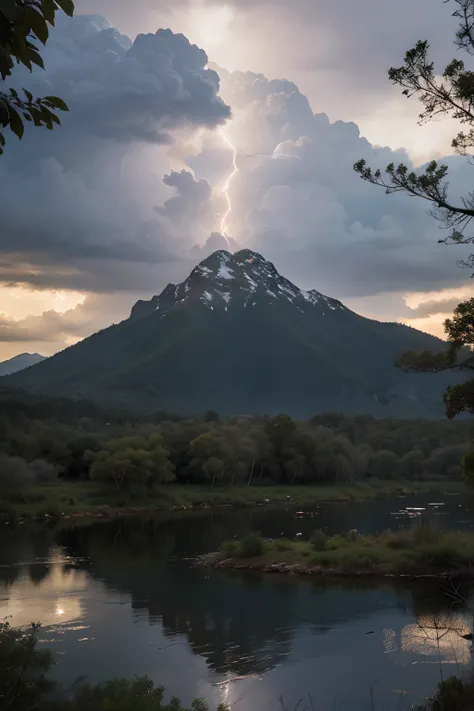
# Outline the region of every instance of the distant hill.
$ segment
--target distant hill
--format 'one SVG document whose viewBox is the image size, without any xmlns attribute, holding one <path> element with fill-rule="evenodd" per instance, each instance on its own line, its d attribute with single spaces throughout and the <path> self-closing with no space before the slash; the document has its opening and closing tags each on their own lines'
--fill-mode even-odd
<svg viewBox="0 0 474 711">
<path fill-rule="evenodd" d="M 2 362 L 0 362 L 0 376 L 4 376 L 12 374 L 25 369 L 42 361 L 46 358 L 38 353 L 29 354 L 31 353 L 22 353 L 12 358 Z"/>
<path fill-rule="evenodd" d="M 191 414 L 213 409 L 224 415 L 285 412 L 299 418 L 330 411 L 410 418 L 443 417 L 442 393 L 447 384 L 461 381 L 460 373 L 422 374 L 400 372 L 392 363 L 404 350 L 443 349 L 444 341 L 401 324 L 377 322 L 357 315 L 337 300 L 313 290 L 304 292 L 278 273 L 275 266 L 256 253 L 245 249 L 232 254 L 219 250 L 200 263 L 180 285 L 169 284 L 158 297 L 136 303 L 128 319 L 98 333 L 36 365 L 5 379 L 5 385 L 25 387 L 40 393 L 87 398 L 113 405 Z"/>
</svg>

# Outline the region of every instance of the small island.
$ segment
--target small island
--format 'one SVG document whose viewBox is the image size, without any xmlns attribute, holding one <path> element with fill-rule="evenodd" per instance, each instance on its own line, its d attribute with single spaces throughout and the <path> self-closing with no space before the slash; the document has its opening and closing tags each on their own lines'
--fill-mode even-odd
<svg viewBox="0 0 474 711">
<path fill-rule="evenodd" d="M 196 566 L 232 570 L 249 570 L 297 575 L 367 577 L 400 577 L 416 579 L 430 578 L 443 579 L 455 577 L 474 579 L 474 533 L 455 531 L 445 531 L 433 525 L 417 525 L 410 529 L 397 531 L 387 531 L 375 536 L 359 534 L 355 529 L 343 535 L 327 536 L 323 531 L 315 530 L 309 540 L 264 539 L 257 533 L 251 533 L 239 540 L 226 541 L 218 552 L 200 556 L 195 562 Z"/>
</svg>

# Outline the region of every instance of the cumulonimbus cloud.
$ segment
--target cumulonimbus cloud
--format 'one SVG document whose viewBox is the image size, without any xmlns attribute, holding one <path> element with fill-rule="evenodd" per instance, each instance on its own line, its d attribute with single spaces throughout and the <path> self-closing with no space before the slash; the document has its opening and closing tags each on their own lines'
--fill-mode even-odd
<svg viewBox="0 0 474 711">
<path fill-rule="evenodd" d="M 406 152 L 371 145 L 361 134 L 356 124 L 342 121 L 331 122 L 325 114 L 314 114 L 307 100 L 291 82 L 273 82 L 250 72 L 229 72 L 219 69 L 222 95 L 233 107 L 234 119 L 226 129 L 238 151 L 237 158 L 238 170 L 230 188 L 233 209 L 229 234 L 239 242 L 260 250 L 292 278 L 343 298 L 363 297 L 386 292 L 425 291 L 458 285 L 466 280 L 466 273 L 458 268 L 456 262 L 461 255 L 438 245 L 439 225 L 426 212 L 426 204 L 403 195 L 388 196 L 381 190 L 360 180 L 351 167 L 355 161 L 363 157 L 373 166 L 383 168 L 390 162 L 412 164 Z M 453 164 L 457 185 L 465 181 L 470 165 L 458 158 Z M 205 177 L 205 154 L 192 158 L 199 175 Z"/>
<path fill-rule="evenodd" d="M 179 225 L 188 220 L 195 220 L 199 221 L 207 216 L 209 212 L 209 201 L 212 194 L 212 190 L 207 180 L 203 179 L 199 180 L 195 180 L 191 172 L 184 169 L 180 171 L 173 171 L 169 174 L 165 175 L 163 179 L 164 184 L 172 188 L 175 188 L 178 194 L 166 200 L 163 207 L 156 207 L 156 212 L 164 217 L 168 218 L 173 224 Z"/>
<path fill-rule="evenodd" d="M 135 140 L 156 143 L 172 143 L 171 133 L 181 126 L 195 126 L 212 128 L 225 122 L 230 116 L 230 109 L 219 96 L 219 75 L 207 66 L 208 58 L 204 50 L 192 45 L 185 36 L 161 28 L 155 33 L 139 34 L 133 42 L 110 26 L 106 19 L 95 16 L 61 17 L 44 50 L 45 72 L 36 70 L 30 75 L 21 68 L 12 76 L 12 82 L 24 86 L 34 92 L 43 93 L 47 90 L 64 98 L 70 108 L 70 114 L 63 118 L 63 126 L 66 130 L 71 124 L 77 130 L 107 139 L 126 142 Z"/>
<path fill-rule="evenodd" d="M 45 50 L 46 72 L 17 75 L 18 85 L 35 86 L 38 94 L 56 93 L 66 99 L 72 109 L 55 132 L 32 129 L 19 144 L 12 136 L 0 164 L 0 283 L 75 290 L 103 294 L 103 326 L 108 322 L 107 294 L 128 290 L 131 302 L 139 290 L 144 294 L 158 293 L 167 283 L 182 280 L 197 261 L 215 248 L 238 245 L 260 250 L 284 274 L 303 287 L 314 288 L 343 299 L 456 287 L 469 276 L 455 265 L 459 255 L 438 245 L 439 230 L 420 202 L 401 196 L 389 196 L 360 180 L 351 168 L 355 160 L 365 157 L 371 165 L 383 167 L 391 161 L 411 163 L 407 153 L 370 145 L 354 122 L 330 121 L 325 113 L 316 112 L 294 82 L 249 72 L 228 72 L 207 62 L 206 54 L 179 35 L 166 31 L 141 36 L 133 43 L 98 16 L 78 16 L 57 25 Z M 227 236 L 220 235 L 224 188 L 231 202 Z M 6 336 L 25 327 L 39 334 L 37 323 L 11 324 L 3 324 Z M 468 166 L 457 158 L 455 185 L 463 185 Z M 45 333 L 60 333 L 51 315 L 43 318 Z M 97 326 L 99 318 L 81 320 L 80 335 Z M 170 151 L 168 143 L 179 132 L 179 150 Z M 226 182 L 236 159 L 237 170 L 230 184 Z"/>
<path fill-rule="evenodd" d="M 56 94 L 68 102 L 70 113 L 61 115 L 62 126 L 52 132 L 28 126 L 21 143 L 11 135 L 0 165 L 0 214 L 0 280 L 4 283 L 26 283 L 41 288 L 69 288 L 99 291 L 145 286 L 149 272 L 151 289 L 159 278 L 160 265 L 179 261 L 188 246 L 185 233 L 176 234 L 168 220 L 159 220 L 153 207 L 171 193 L 162 179 L 171 167 L 167 152 L 176 132 L 212 129 L 223 124 L 230 116 L 230 109 L 219 96 L 219 76 L 207 66 L 207 54 L 179 34 L 164 30 L 138 36 L 133 43 L 97 15 L 60 19 L 44 50 L 46 71 L 15 71 L 11 82 L 39 95 Z M 152 275 L 153 264 L 158 274 Z"/>
<path fill-rule="evenodd" d="M 396 3 L 384 0 L 375 3 L 371 0 L 339 0 L 335 2 L 316 2 L 312 0 L 226 0 L 225 6 L 233 15 L 232 24 L 216 59 L 224 65 L 227 61 L 238 68 L 240 59 L 245 61 L 245 66 L 268 76 L 286 76 L 297 81 L 310 98 L 315 109 L 327 111 L 333 117 L 354 118 L 362 115 L 367 116 L 377 109 L 387 96 L 398 96 L 399 92 L 391 87 L 387 79 L 387 68 L 401 64 L 404 53 L 420 39 L 430 41 L 436 69 L 441 69 L 454 54 L 453 40 L 456 23 L 452 16 L 452 4 L 437 0 L 400 0 Z M 212 0 L 134 0 L 133 5 L 127 0 L 77 0 L 77 12 L 101 12 L 107 15 L 115 25 L 132 36 L 157 20 L 192 31 L 192 10 L 205 23 L 222 4 Z"/>
</svg>

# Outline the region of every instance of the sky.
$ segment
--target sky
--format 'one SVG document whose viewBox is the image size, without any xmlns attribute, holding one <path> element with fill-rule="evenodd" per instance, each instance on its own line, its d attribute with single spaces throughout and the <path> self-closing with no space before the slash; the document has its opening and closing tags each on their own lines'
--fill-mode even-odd
<svg viewBox="0 0 474 711">
<path fill-rule="evenodd" d="M 22 141 L 10 136 L 0 163 L 0 361 L 26 351 L 49 355 L 127 316 L 135 300 L 159 293 L 170 282 L 183 281 L 196 263 L 217 248 L 249 247 L 274 262 L 279 271 L 303 288 L 313 288 L 338 299 L 360 314 L 381 320 L 398 321 L 441 336 L 443 321 L 460 300 L 471 297 L 470 274 L 456 263 L 469 255 L 465 248 L 439 245 L 440 227 L 426 212 L 426 205 L 402 195 L 385 196 L 384 191 L 361 181 L 351 168 L 359 157 L 381 169 L 393 161 L 419 166 L 431 159 L 444 157 L 450 168 L 450 194 L 459 195 L 469 182 L 467 159 L 451 155 L 450 142 L 457 128 L 449 119 L 418 126 L 419 103 L 405 97 L 387 80 L 388 67 L 402 64 L 404 52 L 421 39 L 429 39 L 435 68 L 441 70 L 455 54 L 453 6 L 440 0 L 358 0 L 157 0 L 76 0 L 76 17 L 60 18 L 44 51 L 45 71 L 15 69 L 10 86 L 29 88 L 36 95 L 56 94 L 66 100 L 71 109 L 54 132 L 28 126 Z"/>
</svg>

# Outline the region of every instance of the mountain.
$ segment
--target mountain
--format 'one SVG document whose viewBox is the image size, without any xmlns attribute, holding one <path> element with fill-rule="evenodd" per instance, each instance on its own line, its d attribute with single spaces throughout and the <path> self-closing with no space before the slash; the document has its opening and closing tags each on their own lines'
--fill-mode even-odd
<svg viewBox="0 0 474 711">
<path fill-rule="evenodd" d="M 18 355 L 0 363 L 0 376 L 6 376 L 15 373 L 45 360 L 45 357 L 37 353 L 29 354 L 31 353 L 23 353 Z"/>
<path fill-rule="evenodd" d="M 256 253 L 245 249 L 232 254 L 221 249 L 198 264 L 182 284 L 169 284 L 159 296 L 135 304 L 128 319 L 99 332 L 39 364 L 5 379 L 5 384 L 25 387 L 40 393 L 90 398 L 115 405 L 193 414 L 213 409 L 224 415 L 286 412 L 300 418 L 327 411 L 416 418 L 443 416 L 442 393 L 448 383 L 459 381 L 461 374 L 402 374 L 392 363 L 405 350 L 440 349 L 445 345 L 441 340 L 400 324 L 378 322 L 357 315 L 338 301 L 314 290 L 303 291 L 278 273 L 274 265 Z"/>
</svg>

